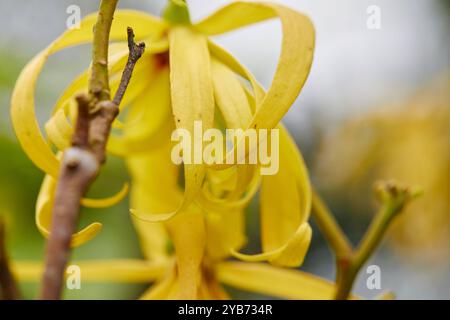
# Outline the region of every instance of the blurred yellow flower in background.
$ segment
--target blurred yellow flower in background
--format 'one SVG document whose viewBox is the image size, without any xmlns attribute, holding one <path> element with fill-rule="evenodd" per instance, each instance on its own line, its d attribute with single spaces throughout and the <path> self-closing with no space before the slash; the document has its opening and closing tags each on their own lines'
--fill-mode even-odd
<svg viewBox="0 0 450 320">
<path fill-rule="evenodd" d="M 321 147 L 315 169 L 322 188 L 328 192 L 337 193 L 341 190 L 347 190 L 345 197 L 359 208 L 368 202 L 365 190 L 377 179 L 393 178 L 409 184 L 420 185 L 424 191 L 424 196 L 408 206 L 405 211 L 393 224 L 390 238 L 392 244 L 403 252 L 418 255 L 424 255 L 428 258 L 444 259 L 449 256 L 450 233 L 450 74 L 446 73 L 428 84 L 404 102 L 379 109 L 365 116 L 351 121 L 325 139 Z"/>
</svg>

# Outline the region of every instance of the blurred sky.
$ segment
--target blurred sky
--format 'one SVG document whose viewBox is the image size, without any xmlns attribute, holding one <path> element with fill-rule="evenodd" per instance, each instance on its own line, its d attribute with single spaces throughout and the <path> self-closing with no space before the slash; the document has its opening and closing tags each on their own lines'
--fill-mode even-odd
<svg viewBox="0 0 450 320">
<path fill-rule="evenodd" d="M 448 40 L 449 28 L 448 1 L 430 0 L 301 0 L 285 0 L 279 2 L 300 10 L 310 16 L 316 28 L 316 43 L 315 58 L 310 76 L 298 100 L 285 119 L 288 126 L 294 133 L 307 158 L 317 141 L 317 137 L 341 124 L 344 120 L 367 112 L 370 108 L 393 103 L 406 97 L 435 76 L 449 69 L 450 46 Z M 67 17 L 66 8 L 73 4 L 79 5 L 83 16 L 96 10 L 99 1 L 85 0 L 29 0 L 25 1 L 1 0 L 0 5 L 0 59 L 12 62 L 2 66 L 3 72 L 18 73 L 25 62 L 64 31 Z M 278 21 L 273 21 L 217 37 L 217 41 L 237 56 L 256 76 L 267 87 L 275 70 L 281 35 Z M 52 58 L 43 73 L 38 88 L 38 112 L 42 121 L 48 117 L 51 107 L 61 90 L 69 83 L 71 78 L 88 66 L 90 53 L 88 46 L 69 50 Z M 450 279 L 440 279 L 442 288 L 437 286 L 423 275 L 423 271 L 382 253 L 378 258 L 386 271 L 386 287 L 392 287 L 404 298 L 420 297 L 427 298 L 450 297 Z M 12 135 L 9 113 L 9 99 L 14 80 L 5 80 L 0 86 L 0 134 Z M 222 0 L 190 0 L 189 4 L 193 20 L 198 20 L 230 1 Z M 166 1 L 134 0 L 120 0 L 120 7 L 139 9 L 158 15 Z M 371 5 L 377 5 L 381 10 L 381 30 L 369 30 L 366 25 L 368 17 L 366 10 Z M 333 270 L 332 260 L 314 265 L 320 274 L 331 278 Z M 358 284 L 359 291 L 364 293 L 364 281 Z M 401 277 L 396 269 L 401 265 Z"/>
</svg>

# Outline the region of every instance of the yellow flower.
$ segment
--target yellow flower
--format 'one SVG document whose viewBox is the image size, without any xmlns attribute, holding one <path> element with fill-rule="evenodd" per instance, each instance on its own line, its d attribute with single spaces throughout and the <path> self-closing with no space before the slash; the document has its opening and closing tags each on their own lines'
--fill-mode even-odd
<svg viewBox="0 0 450 320">
<path fill-rule="evenodd" d="M 373 112 L 361 118 L 349 122 L 335 134 L 324 142 L 317 167 L 318 174 L 326 179 L 328 190 L 341 190 L 344 185 L 351 190 L 353 204 L 359 205 L 356 199 L 364 199 L 364 188 L 376 179 L 392 178 L 421 186 L 424 191 L 423 196 L 409 205 L 392 226 L 391 243 L 402 252 L 418 255 L 426 255 L 428 259 L 433 258 L 442 259 L 448 257 L 448 246 L 450 242 L 450 182 L 449 178 L 450 166 L 450 137 L 449 133 L 450 119 L 450 109 L 448 91 L 450 85 L 449 74 L 445 73 L 401 104 Z M 336 163 L 340 163 L 339 170 L 336 170 Z"/>
<path fill-rule="evenodd" d="M 230 299 L 223 285 L 270 296 L 291 299 L 330 299 L 334 296 L 335 288 L 333 283 L 302 271 L 286 269 L 264 263 L 226 261 L 228 255 L 223 249 L 232 243 L 236 248 L 243 243 L 243 226 L 235 220 L 240 220 L 240 216 L 233 213 L 204 217 L 200 211 L 193 210 L 192 212 L 181 214 L 168 222 L 162 222 L 151 224 L 136 220 L 134 221 L 140 238 L 145 260 L 108 260 L 72 261 L 80 268 L 82 283 L 91 282 L 153 283 L 140 298 L 145 299 Z M 155 176 L 151 175 L 143 178 L 132 188 L 132 201 L 136 206 L 149 208 L 171 206 L 170 197 L 162 197 L 162 202 L 157 202 L 161 197 L 149 197 L 145 187 L 145 180 Z M 13 263 L 13 269 L 19 280 L 23 282 L 40 280 L 42 275 L 42 266 L 35 263 L 22 261 Z M 158 164 L 158 156 L 144 156 L 138 162 L 152 164 Z M 175 252 L 167 245 L 173 241 Z M 164 178 L 160 185 L 168 183 Z M 159 189 L 155 186 L 152 191 Z"/>
<path fill-rule="evenodd" d="M 314 46 L 314 29 L 309 19 L 302 14 L 278 4 L 240 1 L 230 4 L 198 23 L 191 23 L 184 1 L 171 1 L 163 20 L 140 12 L 125 10 L 116 12 L 110 35 L 112 41 L 125 41 L 127 26 L 132 26 L 138 38 L 146 43 L 146 51 L 138 63 L 121 107 L 127 107 L 125 120 L 116 120 L 112 126 L 121 134 L 113 134 L 109 139 L 108 152 L 126 158 L 132 178 L 132 214 L 147 258 L 153 263 L 166 262 L 171 259 L 166 251 L 169 238 L 173 243 L 176 254 L 176 278 L 167 277 L 161 282 L 179 281 L 180 297 L 199 298 L 204 287 L 197 284 L 209 284 L 208 273 L 202 271 L 205 265 L 213 265 L 213 270 L 233 284 L 237 284 L 238 270 L 245 270 L 254 287 L 262 286 L 255 276 L 274 273 L 280 282 L 272 283 L 282 296 L 289 296 L 289 292 L 304 292 L 300 289 L 281 290 L 281 283 L 296 282 L 297 272 L 276 270 L 266 265 L 221 262 L 231 254 L 242 260 L 251 262 L 268 261 L 274 265 L 294 267 L 301 264 L 309 246 L 311 231 L 308 221 L 311 203 L 311 190 L 307 171 L 300 153 L 286 130 L 279 122 L 301 91 L 311 68 Z M 46 236 L 51 217 L 51 208 L 59 166 L 58 156 L 51 147 L 64 150 L 69 144 L 75 114 L 74 95 L 87 89 L 88 71 L 79 76 L 61 95 L 46 126 L 47 140 L 41 132 L 35 116 L 34 91 L 37 78 L 48 56 L 65 48 L 92 41 L 92 29 L 96 15 L 85 17 L 79 30 L 69 30 L 33 59 L 24 69 L 18 80 L 13 94 L 11 112 L 15 131 L 23 148 L 32 161 L 47 174 L 39 196 L 36 215 L 39 228 Z M 184 188 L 179 186 L 180 170 L 171 160 L 171 133 L 177 127 L 193 133 L 195 121 L 201 121 L 204 128 L 280 129 L 279 170 L 275 175 L 259 177 L 257 169 L 261 165 L 203 164 L 184 164 Z M 276 17 L 280 18 L 283 35 L 279 62 L 271 85 L 266 92 L 247 69 L 208 37 Z M 245 243 L 244 210 L 261 184 L 260 205 L 262 254 L 249 255 L 238 252 Z M 128 53 L 126 42 L 110 44 L 109 71 L 111 89 L 116 90 Z M 72 246 L 82 244 L 99 232 L 102 225 L 95 223 L 73 235 Z M 118 195 L 102 200 L 84 199 L 82 204 L 94 206 L 110 205 L 120 200 L 126 191 L 122 190 Z M 299 287 L 305 277 L 299 274 Z"/>
<path fill-rule="evenodd" d="M 110 153 L 129 158 L 139 154 L 160 152 L 170 140 L 170 133 L 175 126 L 192 131 L 194 121 L 201 120 L 205 129 L 216 126 L 218 121 L 214 117 L 216 104 L 228 127 L 270 129 L 275 127 L 298 95 L 308 75 L 312 60 L 314 41 L 314 30 L 309 19 L 301 14 L 278 4 L 245 2 L 236 2 L 225 7 L 199 23 L 192 24 L 187 20 L 188 12 L 184 2 L 171 2 L 164 20 L 139 12 L 125 10 L 116 12 L 110 36 L 112 40 L 125 40 L 125 26 L 132 25 L 138 38 L 146 42 L 147 48 L 135 70 L 135 75 L 125 96 L 124 106 L 130 105 L 125 124 L 117 120 L 114 125 L 124 133 L 110 138 L 108 148 Z M 11 114 L 16 133 L 23 148 L 32 161 L 50 176 L 42 188 L 37 213 L 38 226 L 46 234 L 50 218 L 41 218 L 43 209 L 50 210 L 54 185 L 50 179 L 57 179 L 59 161 L 50 144 L 62 150 L 67 146 L 73 129 L 67 118 L 74 118 L 74 94 L 87 89 L 88 70 L 67 88 L 56 103 L 52 116 L 46 125 L 48 141 L 43 136 L 36 120 L 34 105 L 34 89 L 37 77 L 49 55 L 68 47 L 92 41 L 91 31 L 96 14 L 84 18 L 80 30 L 69 30 L 33 59 L 21 73 L 13 93 Z M 261 202 L 263 254 L 254 256 L 235 255 L 246 260 L 268 260 L 278 264 L 293 266 L 301 264 L 312 233 L 307 222 L 310 208 L 311 195 L 307 173 L 300 155 L 285 130 L 280 125 L 281 133 L 280 171 L 275 175 L 262 178 Z M 194 202 L 203 207 L 220 207 L 222 212 L 233 208 L 241 213 L 258 184 L 254 166 L 184 164 L 184 193 L 171 199 L 174 206 L 169 208 L 135 208 L 134 213 L 138 218 L 151 221 L 167 220 L 182 211 L 189 211 Z M 266 94 L 250 73 L 228 53 L 210 40 L 207 36 L 219 34 L 274 17 L 280 17 L 283 33 L 281 56 L 272 84 Z M 116 88 L 128 54 L 126 43 L 111 44 L 109 72 L 112 91 Z M 74 236 L 74 244 L 82 243 L 99 231 L 99 225 L 94 224 Z M 141 168 L 137 176 L 151 175 L 153 169 L 165 173 L 173 166 L 167 156 L 158 168 Z M 108 205 L 122 197 L 117 196 L 104 202 L 85 200 L 84 205 Z M 158 178 L 152 180 L 145 186 L 150 194 L 152 185 L 163 188 Z M 219 186 L 214 195 L 207 192 L 215 183 Z M 179 192 L 179 188 L 173 184 L 169 193 Z M 238 78 L 249 80 L 250 89 Z M 234 183 L 233 191 L 225 190 L 230 183 Z M 225 191 L 230 197 L 222 198 Z"/>
</svg>

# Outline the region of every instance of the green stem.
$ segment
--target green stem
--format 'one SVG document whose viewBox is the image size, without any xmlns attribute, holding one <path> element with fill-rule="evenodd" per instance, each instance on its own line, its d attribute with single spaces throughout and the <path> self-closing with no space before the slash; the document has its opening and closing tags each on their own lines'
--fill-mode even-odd
<svg viewBox="0 0 450 320">
<path fill-rule="evenodd" d="M 369 228 L 359 245 L 357 249 L 353 258 L 353 269 L 359 270 L 367 261 L 374 252 L 380 243 L 388 228 L 393 219 L 401 209 L 395 206 L 390 203 L 386 203 L 380 210 L 376 215 Z"/>
<path fill-rule="evenodd" d="M 109 36 L 114 14 L 118 1 L 119 0 L 102 0 L 99 8 L 98 19 L 94 27 L 94 31 L 92 57 L 92 70 L 89 82 L 89 92 L 97 101 L 110 100 L 110 96 L 108 72 L 108 54 Z"/>
<path fill-rule="evenodd" d="M 374 252 L 379 245 L 389 226 L 392 221 L 402 210 L 407 202 L 420 194 L 419 190 L 399 186 L 391 181 L 386 183 L 379 183 L 376 190 L 380 198 L 382 205 L 375 217 L 357 249 L 353 249 L 350 243 L 331 213 L 317 193 L 313 193 L 312 203 L 313 215 L 320 230 L 326 239 L 336 258 L 336 290 L 335 299 L 340 300 L 344 300 L 349 298 L 355 280 L 360 270 Z"/>
<path fill-rule="evenodd" d="M 328 244 L 335 254 L 336 256 L 340 256 L 344 257 L 352 253 L 352 247 L 349 241 L 340 227 L 332 214 L 318 194 L 313 190 L 312 203 L 312 210 L 313 216 L 321 232 L 324 236 Z"/>
<path fill-rule="evenodd" d="M 169 0 L 166 7 L 165 8 L 162 15 L 164 19 L 174 24 L 189 24 L 191 23 L 190 18 L 188 7 L 185 0 Z"/>
<path fill-rule="evenodd" d="M 338 287 L 335 298 L 338 300 L 343 300 L 347 299 L 350 293 L 357 275 L 362 267 L 373 254 L 380 243 L 391 221 L 398 212 L 398 208 L 389 202 L 382 206 L 372 222 L 370 226 L 355 252 L 352 255 L 350 260 L 344 265 L 339 265 L 338 261 L 338 268 L 341 268 L 341 275 L 338 279 L 337 283 Z"/>
</svg>

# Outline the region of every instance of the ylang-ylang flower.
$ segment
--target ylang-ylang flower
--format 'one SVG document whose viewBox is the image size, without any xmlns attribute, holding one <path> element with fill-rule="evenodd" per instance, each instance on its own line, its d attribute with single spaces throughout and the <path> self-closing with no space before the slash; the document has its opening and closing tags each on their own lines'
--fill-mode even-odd
<svg viewBox="0 0 450 320">
<path fill-rule="evenodd" d="M 146 42 L 146 50 L 136 67 L 121 108 L 121 116 L 113 123 L 114 131 L 108 142 L 108 153 L 125 158 L 131 177 L 131 211 L 147 262 L 143 262 L 145 268 L 157 265 L 158 274 L 146 280 L 159 280 L 144 296 L 148 298 L 227 298 L 219 282 L 284 297 L 296 298 L 330 297 L 332 288 L 329 284 L 296 271 L 282 269 L 278 267 L 297 267 L 302 263 L 311 239 L 311 229 L 308 223 L 311 203 L 311 189 L 307 171 L 301 155 L 295 143 L 280 121 L 299 94 L 307 78 L 312 62 L 314 46 L 314 28 L 308 17 L 280 4 L 253 2 L 236 2 L 228 5 L 200 22 L 191 23 L 185 2 L 175 0 L 170 2 L 162 19 L 137 11 L 119 10 L 115 14 L 110 36 L 109 69 L 111 91 L 116 89 L 127 58 L 126 27 L 132 26 L 138 40 Z M 34 98 L 36 81 L 48 57 L 66 48 L 92 41 L 92 27 L 97 17 L 94 13 L 83 20 L 80 29 L 67 31 L 28 63 L 17 82 L 13 95 L 11 112 L 15 131 L 23 148 L 32 161 L 47 174 L 41 189 L 36 210 L 37 225 L 44 235 L 48 234 L 59 163 L 58 153 L 68 147 L 76 116 L 75 94 L 87 91 L 89 69 L 68 86 L 56 103 L 52 115 L 45 125 L 46 135 L 42 133 L 36 120 Z M 279 129 L 279 169 L 274 175 L 259 175 L 260 164 L 212 163 L 184 163 L 178 166 L 171 161 L 171 134 L 177 127 L 193 133 L 195 121 L 200 121 L 204 129 Z M 275 74 L 269 88 L 265 91 L 252 74 L 229 53 L 214 42 L 210 37 L 273 18 L 280 19 L 282 31 L 281 51 Z M 246 244 L 245 227 L 245 209 L 258 190 L 260 201 L 261 254 L 245 254 L 241 251 Z M 93 223 L 73 235 L 72 246 L 79 245 L 93 238 L 101 230 L 101 224 Z M 126 187 L 119 194 L 107 199 L 82 199 L 84 206 L 109 206 L 122 199 L 126 191 Z M 225 262 L 231 255 L 245 262 Z M 114 266 L 104 263 L 106 272 L 114 272 Z M 130 263 L 128 274 L 132 273 L 134 263 Z M 246 141 L 237 141 L 235 148 Z M 255 263 L 266 261 L 273 265 Z"/>
</svg>

